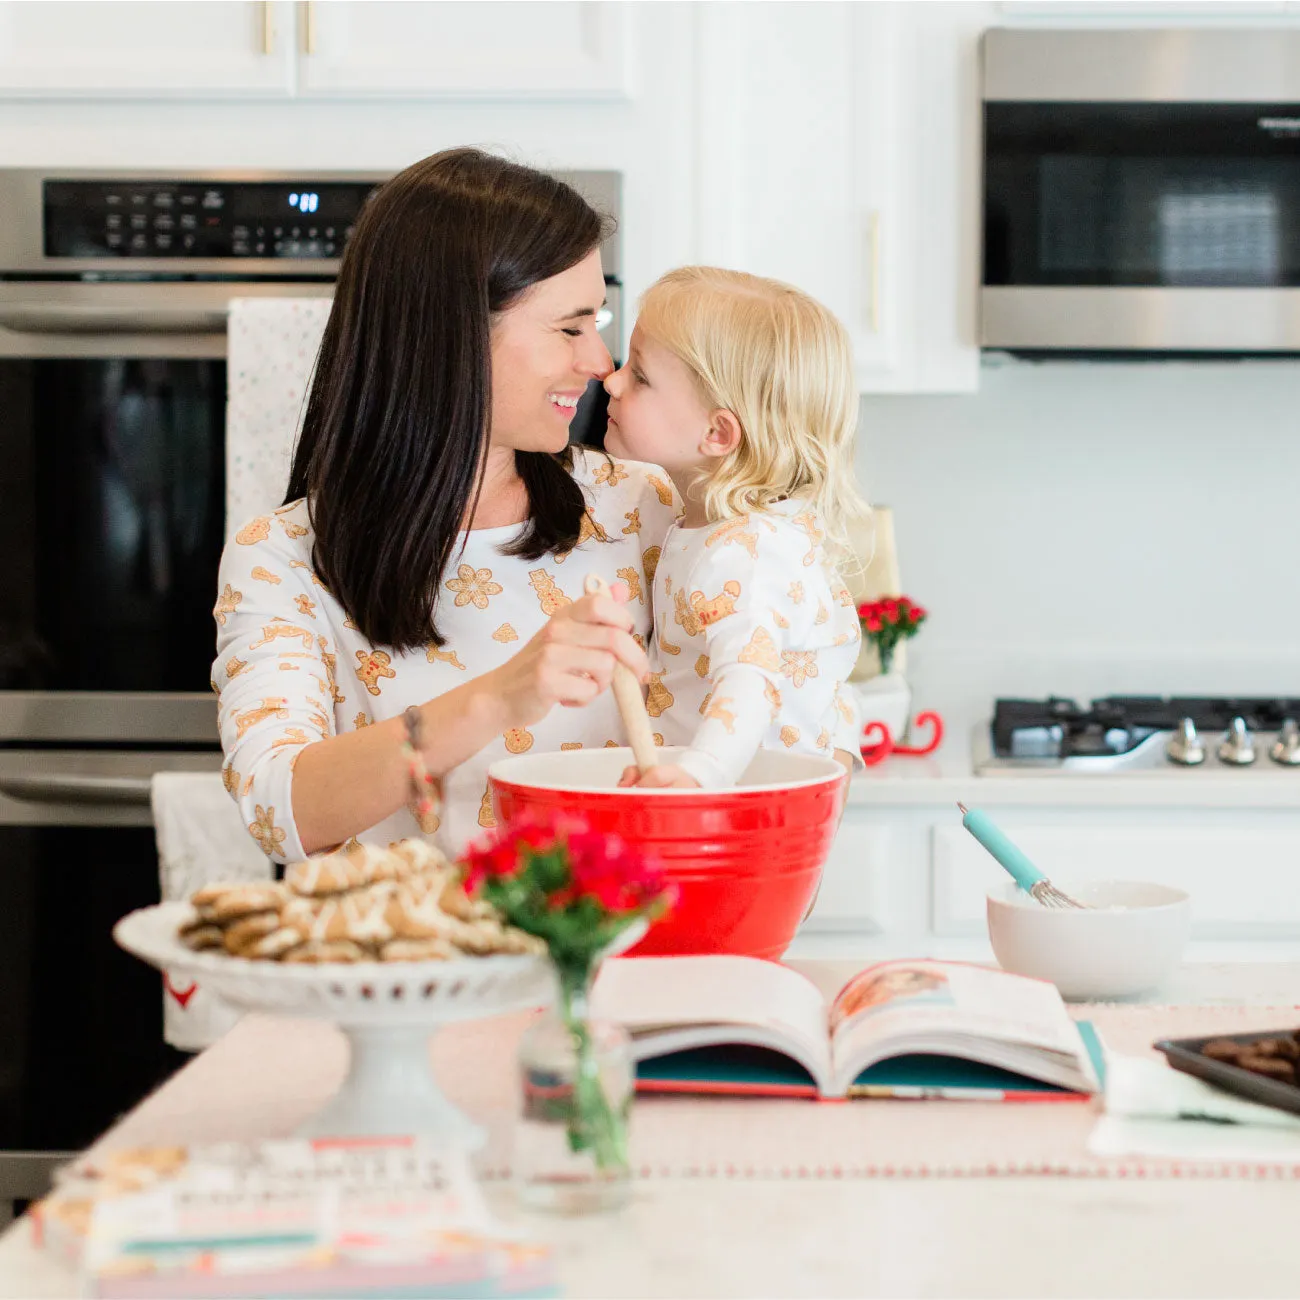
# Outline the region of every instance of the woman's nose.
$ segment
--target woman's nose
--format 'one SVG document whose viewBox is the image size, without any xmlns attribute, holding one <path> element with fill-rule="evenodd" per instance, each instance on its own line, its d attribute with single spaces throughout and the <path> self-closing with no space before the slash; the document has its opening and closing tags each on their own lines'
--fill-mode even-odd
<svg viewBox="0 0 1300 1300">
<path fill-rule="evenodd" d="M 611 356 L 603 341 L 597 334 L 590 340 L 581 360 L 581 367 L 584 372 L 599 380 L 604 380 L 614 369 Z"/>
</svg>

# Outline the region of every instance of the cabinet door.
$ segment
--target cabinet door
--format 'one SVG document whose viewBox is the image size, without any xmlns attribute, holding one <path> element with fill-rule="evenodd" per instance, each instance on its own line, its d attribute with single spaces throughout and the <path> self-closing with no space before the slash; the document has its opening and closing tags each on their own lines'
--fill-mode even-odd
<svg viewBox="0 0 1300 1300">
<path fill-rule="evenodd" d="M 1018 845 L 1067 890 L 1070 883 L 1109 879 L 1148 880 L 1186 890 L 1192 897 L 1193 935 L 1227 939 L 1294 939 L 1300 936 L 1300 891 L 1296 887 L 1297 865 L 1300 861 L 1300 816 L 1281 814 L 1266 823 L 1243 819 L 1240 825 L 1170 825 L 1056 826 L 1006 818 L 1008 831 Z M 944 826 L 933 829 L 933 930 L 940 936 L 979 934 L 985 927 L 985 894 L 990 887 L 1004 887 L 1009 877 L 962 827 Z"/>
<path fill-rule="evenodd" d="M 15 97 L 87 97 L 91 96 L 178 97 L 286 96 L 292 93 L 294 70 L 291 5 L 287 3 L 255 3 L 232 0 L 171 0 L 167 3 L 129 3 L 107 0 L 101 3 L 35 3 L 21 2 L 0 3 L 0 95 Z"/>
<path fill-rule="evenodd" d="M 700 120 L 701 260 L 787 281 L 816 296 L 836 313 L 852 336 L 856 365 L 865 388 L 874 376 L 896 374 L 902 361 L 897 262 L 885 263 L 885 253 L 901 224 L 896 143 L 889 118 L 898 17 L 894 5 L 833 3 L 804 5 L 778 2 L 767 4 L 708 3 L 701 7 Z M 871 71 L 859 66 L 862 48 L 874 51 Z"/>
<path fill-rule="evenodd" d="M 301 93 L 314 96 L 457 98 L 627 99 L 630 4 L 554 0 L 547 3 L 484 3 L 474 0 L 388 2 L 384 0 L 307 0 L 300 5 Z"/>
<path fill-rule="evenodd" d="M 813 908 L 803 927 L 802 933 L 848 932 L 862 934 L 882 933 L 889 929 L 891 922 L 887 885 L 889 868 L 896 849 L 890 827 L 865 815 L 864 810 L 851 808 L 846 813 L 828 857 Z"/>
<path fill-rule="evenodd" d="M 835 311 L 850 333 L 861 391 L 964 391 L 976 388 L 978 371 L 975 319 L 977 256 L 978 101 L 975 75 L 982 4 L 778 3 L 701 5 L 700 118 L 700 239 L 702 260 L 786 280 L 811 293 Z"/>
</svg>

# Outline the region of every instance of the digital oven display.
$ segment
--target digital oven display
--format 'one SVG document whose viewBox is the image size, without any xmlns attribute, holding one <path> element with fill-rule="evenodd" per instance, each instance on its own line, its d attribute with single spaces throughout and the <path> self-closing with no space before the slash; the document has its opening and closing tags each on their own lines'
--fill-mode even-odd
<svg viewBox="0 0 1300 1300">
<path fill-rule="evenodd" d="M 306 178 L 300 183 L 169 181 L 45 181 L 43 189 L 44 255 L 56 258 L 339 259 L 361 209 L 376 185 L 350 182 L 316 182 Z"/>
</svg>

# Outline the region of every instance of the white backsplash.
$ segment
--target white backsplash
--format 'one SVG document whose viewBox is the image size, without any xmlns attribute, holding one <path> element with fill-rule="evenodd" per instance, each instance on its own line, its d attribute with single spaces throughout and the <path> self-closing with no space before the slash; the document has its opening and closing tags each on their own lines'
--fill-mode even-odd
<svg viewBox="0 0 1300 1300">
<path fill-rule="evenodd" d="M 980 392 L 964 397 L 864 397 L 857 453 L 858 474 L 872 500 L 893 507 L 902 588 L 931 609 L 931 618 L 911 648 L 908 671 L 918 704 L 977 714 L 996 695 L 1147 693 L 1300 693 L 1300 361 L 1163 363 L 992 361 L 982 369 Z"/>
</svg>

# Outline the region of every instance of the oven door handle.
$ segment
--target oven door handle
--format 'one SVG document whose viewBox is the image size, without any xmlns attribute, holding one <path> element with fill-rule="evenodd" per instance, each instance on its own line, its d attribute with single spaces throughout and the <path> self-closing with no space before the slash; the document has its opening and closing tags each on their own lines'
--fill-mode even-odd
<svg viewBox="0 0 1300 1300">
<path fill-rule="evenodd" d="M 202 309 L 194 307 L 176 310 L 105 308 L 80 305 L 17 304 L 0 308 L 0 327 L 18 333 L 53 335 L 100 333 L 115 334 L 159 333 L 164 334 L 225 333 L 229 313 L 225 307 Z"/>
<path fill-rule="evenodd" d="M 0 777 L 0 794 L 25 802 L 68 804 L 148 804 L 150 800 L 151 780 L 147 777 L 41 773 L 37 774 L 7 774 Z"/>
</svg>

